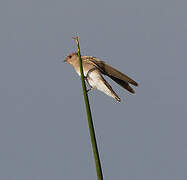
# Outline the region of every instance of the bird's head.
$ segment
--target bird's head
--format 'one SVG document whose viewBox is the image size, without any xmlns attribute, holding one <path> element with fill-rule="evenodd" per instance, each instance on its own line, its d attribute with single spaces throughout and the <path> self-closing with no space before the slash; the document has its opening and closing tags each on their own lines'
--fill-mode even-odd
<svg viewBox="0 0 187 180">
<path fill-rule="evenodd" d="M 65 62 L 70 63 L 68 64 L 73 64 L 74 62 L 78 60 L 78 54 L 75 52 L 72 53 L 67 55 L 67 56 L 64 61 Z"/>
</svg>

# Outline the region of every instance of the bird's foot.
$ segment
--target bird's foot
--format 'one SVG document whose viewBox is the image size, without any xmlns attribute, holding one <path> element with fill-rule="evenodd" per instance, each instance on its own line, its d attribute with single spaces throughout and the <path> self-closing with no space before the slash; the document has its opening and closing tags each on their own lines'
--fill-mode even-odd
<svg viewBox="0 0 187 180">
<path fill-rule="evenodd" d="M 84 76 L 84 80 L 87 81 L 87 76 Z"/>
<path fill-rule="evenodd" d="M 95 88 L 91 87 L 90 89 L 87 89 L 87 93 Z"/>
</svg>

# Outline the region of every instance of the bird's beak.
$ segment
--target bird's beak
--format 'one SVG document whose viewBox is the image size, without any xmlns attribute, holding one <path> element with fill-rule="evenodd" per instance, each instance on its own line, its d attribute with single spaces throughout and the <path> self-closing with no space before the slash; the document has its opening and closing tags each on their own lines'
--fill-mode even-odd
<svg viewBox="0 0 187 180">
<path fill-rule="evenodd" d="M 67 62 L 66 58 L 63 62 Z"/>
</svg>

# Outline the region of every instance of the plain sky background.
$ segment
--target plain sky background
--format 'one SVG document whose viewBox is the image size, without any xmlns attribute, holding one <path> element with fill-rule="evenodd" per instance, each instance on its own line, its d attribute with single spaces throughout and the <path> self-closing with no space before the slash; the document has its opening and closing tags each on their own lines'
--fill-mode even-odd
<svg viewBox="0 0 187 180">
<path fill-rule="evenodd" d="M 121 99 L 121 103 L 117 103 L 111 98 L 96 90 L 89 93 L 90 102 L 95 126 L 105 180 L 187 180 L 187 172 L 187 78 L 187 0 L 94 0 L 82 0 L 78 1 L 68 0 L 0 0 L 0 7 L 0 180 L 70 180 L 75 179 L 96 180 L 96 175 L 89 135 L 80 79 L 71 66 L 62 62 L 66 55 L 76 50 L 76 45 L 72 38 L 77 32 L 79 36 L 82 55 L 90 55 L 98 57 L 132 77 L 140 84 L 134 96 L 110 81 L 111 84 Z"/>
</svg>

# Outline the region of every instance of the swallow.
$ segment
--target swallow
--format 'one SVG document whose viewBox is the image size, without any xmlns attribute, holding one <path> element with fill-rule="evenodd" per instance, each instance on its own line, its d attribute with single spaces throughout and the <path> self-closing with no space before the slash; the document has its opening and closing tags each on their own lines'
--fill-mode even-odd
<svg viewBox="0 0 187 180">
<path fill-rule="evenodd" d="M 139 84 L 129 77 L 113 67 L 109 65 L 105 62 L 95 57 L 91 56 L 81 56 L 83 69 L 84 76 L 87 82 L 91 88 L 89 90 L 95 89 L 95 88 L 103 92 L 109 96 L 113 97 L 116 101 L 120 102 L 120 98 L 118 96 L 114 91 L 108 82 L 104 79 L 103 75 L 105 75 L 109 77 L 118 84 L 125 89 L 130 92 L 134 94 L 135 92 L 133 88 L 129 85 L 139 86 L 137 85 Z M 79 61 L 78 54 L 75 52 L 68 55 L 67 56 L 64 61 L 72 65 L 79 76 L 81 76 L 80 71 Z"/>
</svg>

